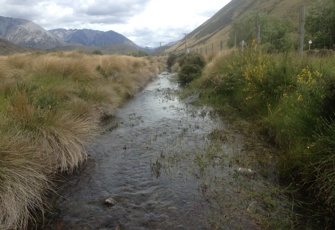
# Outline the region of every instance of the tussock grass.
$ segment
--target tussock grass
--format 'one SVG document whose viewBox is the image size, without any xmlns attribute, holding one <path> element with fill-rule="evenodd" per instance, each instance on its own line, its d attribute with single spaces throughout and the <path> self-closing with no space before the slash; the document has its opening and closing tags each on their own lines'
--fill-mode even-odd
<svg viewBox="0 0 335 230">
<path fill-rule="evenodd" d="M 49 176 L 50 172 L 47 162 L 40 162 L 43 158 L 38 150 L 34 147 L 26 136 L 26 135 L 18 131 L 16 133 L 14 130 L 11 136 L 5 135 L 1 132 L 0 143 L 0 204 L 0 229 L 10 229 L 12 228 L 25 229 L 28 223 L 33 217 L 34 211 L 44 206 L 44 196 L 45 192 L 51 189 L 51 184 Z"/>
<path fill-rule="evenodd" d="M 70 173 L 87 158 L 86 148 L 99 132 L 99 127 L 102 117 L 112 115 L 116 108 L 124 101 L 135 94 L 149 81 L 157 75 L 164 65 L 162 60 L 150 58 L 138 58 L 126 56 L 110 55 L 99 56 L 73 52 L 55 52 L 57 53 L 33 54 L 21 54 L 4 57 L 0 57 L 0 197 L 0 229 L 26 229 L 28 222 L 33 222 L 35 210 L 41 213 L 46 205 L 44 195 L 52 190 L 52 181 L 54 173 L 63 172 Z"/>
</svg>

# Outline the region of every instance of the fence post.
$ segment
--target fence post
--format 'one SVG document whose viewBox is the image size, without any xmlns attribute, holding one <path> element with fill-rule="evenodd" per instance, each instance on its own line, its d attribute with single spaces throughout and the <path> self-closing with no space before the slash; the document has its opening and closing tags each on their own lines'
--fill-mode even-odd
<svg viewBox="0 0 335 230">
<path fill-rule="evenodd" d="M 256 24 L 256 28 L 257 40 L 256 38 L 257 45 L 260 45 L 261 39 L 261 28 L 259 20 L 259 15 L 257 12 Z"/>
<path fill-rule="evenodd" d="M 302 56 L 303 54 L 304 39 L 305 31 L 304 26 L 305 28 L 305 5 L 303 5 L 300 10 L 300 15 L 299 28 L 299 32 L 298 49 L 298 54 Z"/>
</svg>

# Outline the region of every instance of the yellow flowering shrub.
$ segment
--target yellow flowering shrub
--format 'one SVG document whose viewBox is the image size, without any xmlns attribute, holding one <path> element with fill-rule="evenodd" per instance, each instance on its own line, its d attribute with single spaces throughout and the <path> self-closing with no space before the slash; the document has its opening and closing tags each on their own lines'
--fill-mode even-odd
<svg viewBox="0 0 335 230">
<path fill-rule="evenodd" d="M 324 98 L 324 96 L 325 98 L 323 86 L 322 88 L 323 75 L 319 70 L 315 69 L 308 65 L 306 65 L 297 76 L 297 92 L 298 96 L 297 100 L 302 101 L 307 99 L 310 101 L 316 101 L 317 103 L 321 102 Z"/>
</svg>

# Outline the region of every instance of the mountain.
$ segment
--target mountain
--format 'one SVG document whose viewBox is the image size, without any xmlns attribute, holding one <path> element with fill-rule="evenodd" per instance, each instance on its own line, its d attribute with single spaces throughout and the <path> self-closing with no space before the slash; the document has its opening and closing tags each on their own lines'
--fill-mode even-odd
<svg viewBox="0 0 335 230">
<path fill-rule="evenodd" d="M 85 51 L 98 50 L 102 50 L 106 53 L 125 53 L 140 49 L 136 44 L 124 36 L 113 31 L 109 31 L 105 32 L 101 31 L 85 29 L 74 29 L 70 30 L 62 29 L 57 29 L 48 31 L 36 24 L 28 20 L 15 18 L 5 17 L 0 16 L 0 39 L 4 39 L 17 45 L 31 48 L 47 50 L 70 50 L 77 49 Z"/>
<path fill-rule="evenodd" d="M 24 19 L 20 19 L 0 16 L 0 37 L 9 41 L 15 44 L 32 48 L 43 49 L 49 49 L 65 45 L 66 43 L 51 33 L 40 26 L 30 21 Z"/>
<path fill-rule="evenodd" d="M 203 54 L 209 52 L 227 48 L 227 42 L 229 38 L 229 34 L 233 21 L 251 11 L 258 11 L 265 12 L 284 18 L 290 18 L 295 26 L 298 27 L 300 9 L 302 5 L 310 5 L 314 0 L 231 0 L 228 4 L 221 9 L 212 17 L 186 36 L 186 40 L 187 48 L 194 50 L 200 50 Z M 185 49 L 185 39 L 183 39 L 168 49 L 168 52 L 183 52 Z"/>
<path fill-rule="evenodd" d="M 123 45 L 127 45 L 138 48 L 138 46 L 130 40 L 124 36 L 120 34 L 113 31 L 106 31 L 108 32 L 86 29 L 73 29 L 69 30 L 63 29 L 55 29 L 50 31 L 51 33 L 66 42 L 72 45 L 96 46 L 100 46 Z"/>
<path fill-rule="evenodd" d="M 7 41 L 8 40 L 2 39 L 0 39 L 0 55 L 8 55 L 13 53 L 17 53 L 30 52 L 34 51 L 33 49 L 26 47 L 17 45 Z"/>
</svg>

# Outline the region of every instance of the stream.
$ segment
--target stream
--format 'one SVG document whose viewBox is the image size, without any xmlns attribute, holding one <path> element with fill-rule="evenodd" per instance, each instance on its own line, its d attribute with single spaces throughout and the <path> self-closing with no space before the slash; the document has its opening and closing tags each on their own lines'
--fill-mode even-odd
<svg viewBox="0 0 335 230">
<path fill-rule="evenodd" d="M 258 201 L 250 196 L 255 187 L 261 188 L 265 186 L 262 178 L 249 168 L 254 165 L 241 162 L 238 157 L 243 153 L 242 136 L 229 131 L 228 127 L 209 107 L 198 107 L 191 104 L 199 96 L 195 94 L 183 100 L 179 99 L 174 92 L 179 89 L 172 73 L 162 73 L 142 91 L 116 112 L 114 117 L 104 128 L 103 132 L 88 150 L 89 158 L 73 175 L 64 177 L 58 188 L 54 206 L 44 223 L 43 229 L 57 230 L 62 229 L 161 229 L 259 229 L 250 213 L 254 212 Z M 106 198 L 112 198 L 115 205 L 105 205 Z M 219 136 L 220 143 L 211 140 L 211 135 Z"/>
</svg>

